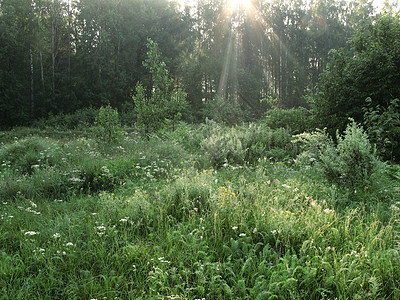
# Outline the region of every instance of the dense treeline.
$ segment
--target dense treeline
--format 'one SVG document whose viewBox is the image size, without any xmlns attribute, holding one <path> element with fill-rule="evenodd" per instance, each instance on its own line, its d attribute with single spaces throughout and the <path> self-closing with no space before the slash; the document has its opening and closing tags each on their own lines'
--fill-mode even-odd
<svg viewBox="0 0 400 300">
<path fill-rule="evenodd" d="M 306 104 L 304 96 L 314 89 L 329 59 L 330 49 L 350 48 L 346 41 L 355 33 L 357 27 L 365 21 L 371 24 L 375 14 L 370 0 L 353 0 L 348 3 L 334 0 L 319 0 L 306 4 L 302 1 L 253 1 L 251 7 L 241 6 L 234 8 L 226 1 L 200 0 L 193 6 L 180 7 L 178 3 L 165 0 L 67 0 L 0 0 L 0 126 L 23 125 L 50 114 L 67 113 L 86 107 L 98 107 L 108 103 L 120 110 L 132 110 L 132 96 L 139 81 L 149 88 L 151 76 L 142 63 L 146 57 L 146 42 L 148 37 L 158 43 L 169 70 L 177 82 L 181 82 L 188 95 L 192 120 L 203 118 L 202 110 L 204 101 L 215 99 L 217 92 L 230 103 L 237 103 L 252 116 L 261 113 L 260 99 L 271 97 L 278 98 L 280 107 L 294 107 Z"/>
</svg>

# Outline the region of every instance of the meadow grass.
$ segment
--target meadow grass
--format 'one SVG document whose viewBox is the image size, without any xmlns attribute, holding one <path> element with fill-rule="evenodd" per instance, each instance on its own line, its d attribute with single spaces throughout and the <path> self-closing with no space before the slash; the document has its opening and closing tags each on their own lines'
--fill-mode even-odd
<svg viewBox="0 0 400 300">
<path fill-rule="evenodd" d="M 198 139 L 206 139 L 207 132 L 217 133 L 204 125 L 198 130 L 181 124 L 176 133 L 143 140 L 132 132 L 117 144 L 105 144 L 86 136 L 59 137 L 23 129 L 28 135 L 15 131 L 17 138 L 11 138 L 9 133 L 0 135 L 5 137 L 0 152 L 0 295 L 1 299 L 346 299 L 395 299 L 400 297 L 399 230 L 400 207 L 399 181 L 385 176 L 385 172 L 376 174 L 370 187 L 355 192 L 329 181 L 316 165 L 296 165 L 289 153 L 283 161 L 271 156 L 270 148 L 257 147 L 257 157 L 246 158 L 245 153 L 238 164 L 233 160 L 215 160 L 210 143 L 205 148 Z M 232 140 L 244 135 L 246 126 L 237 129 Z M 231 141 L 228 132 L 236 129 L 224 129 L 225 141 Z"/>
</svg>

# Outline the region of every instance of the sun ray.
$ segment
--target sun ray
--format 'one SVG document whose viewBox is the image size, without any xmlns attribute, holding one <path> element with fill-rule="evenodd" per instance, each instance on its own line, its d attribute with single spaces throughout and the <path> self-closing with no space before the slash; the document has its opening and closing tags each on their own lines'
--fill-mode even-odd
<svg viewBox="0 0 400 300">
<path fill-rule="evenodd" d="M 252 1 L 250 0 L 228 0 L 228 8 L 233 12 L 235 12 L 242 9 L 247 10 L 249 10 L 252 6 Z"/>
</svg>

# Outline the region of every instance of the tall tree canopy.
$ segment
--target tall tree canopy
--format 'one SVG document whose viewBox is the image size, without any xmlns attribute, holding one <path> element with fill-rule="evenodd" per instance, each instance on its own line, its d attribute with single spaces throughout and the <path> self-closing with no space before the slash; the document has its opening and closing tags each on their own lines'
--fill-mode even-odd
<svg viewBox="0 0 400 300">
<path fill-rule="evenodd" d="M 323 74 L 314 94 L 311 98 L 313 109 L 320 126 L 329 128 L 331 131 L 344 129 L 349 117 L 354 118 L 357 122 L 362 122 L 364 112 L 363 107 L 367 107 L 366 98 L 371 97 L 372 105 L 387 108 L 393 99 L 400 98 L 400 21 L 398 15 L 383 14 L 374 23 L 368 22 L 364 23 L 354 36 L 350 43 L 351 47 L 350 51 L 340 50 L 330 51 L 330 59 L 327 68 Z"/>
<path fill-rule="evenodd" d="M 372 0 L 353 0 L 346 2 L 335 0 L 316 0 L 309 2 L 301 0 L 251 0 L 245 5 L 233 5 L 232 0 L 199 0 L 184 8 L 176 1 L 160 0 L 0 0 L 0 126 L 28 124 L 34 119 L 57 113 L 69 113 L 84 107 L 99 107 L 107 103 L 119 108 L 130 101 L 137 82 L 141 82 L 150 89 L 152 83 L 151 75 L 142 64 L 146 57 L 146 41 L 149 37 L 158 44 L 173 78 L 184 85 L 194 119 L 203 119 L 202 105 L 218 96 L 238 105 L 250 114 L 260 115 L 260 99 L 271 96 L 279 99 L 279 105 L 283 107 L 306 105 L 304 96 L 314 89 L 329 59 L 329 50 L 349 47 L 346 43 L 362 20 L 371 19 L 373 15 Z"/>
</svg>

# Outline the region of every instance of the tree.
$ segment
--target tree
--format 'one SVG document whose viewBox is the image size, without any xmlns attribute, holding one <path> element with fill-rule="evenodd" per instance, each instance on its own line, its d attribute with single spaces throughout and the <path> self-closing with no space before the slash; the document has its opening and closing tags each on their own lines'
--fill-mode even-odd
<svg viewBox="0 0 400 300">
<path fill-rule="evenodd" d="M 0 2 L 0 103 L 0 126 L 6 126 L 14 123 L 27 124 L 32 117 L 32 106 L 34 106 L 33 83 L 32 79 L 34 74 L 33 61 L 34 29 L 33 11 L 30 1 L 16 0 L 4 0 Z"/>
<path fill-rule="evenodd" d="M 351 40 L 351 51 L 340 50 L 331 52 L 327 69 L 321 76 L 315 92 L 310 99 L 314 114 L 319 126 L 328 128 L 332 134 L 336 129 L 343 130 L 350 116 L 358 122 L 362 123 L 364 114 L 363 109 L 366 105 L 365 98 L 370 97 L 374 105 L 386 109 L 394 98 L 400 98 L 400 21 L 398 17 L 387 15 L 382 15 L 374 22 L 367 22 L 359 29 Z"/>
<path fill-rule="evenodd" d="M 186 107 L 186 95 L 180 87 L 176 86 L 174 80 L 171 79 L 165 63 L 162 59 L 157 43 L 148 38 L 147 47 L 148 47 L 147 58 L 143 64 L 148 68 L 152 77 L 153 86 L 147 94 L 145 88 L 139 83 L 136 88 L 136 94 L 133 99 L 137 116 L 137 124 L 146 136 L 164 127 L 169 119 L 173 124 L 180 119 L 183 111 Z M 150 93 L 150 97 L 145 95 Z"/>
</svg>

